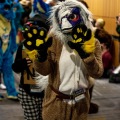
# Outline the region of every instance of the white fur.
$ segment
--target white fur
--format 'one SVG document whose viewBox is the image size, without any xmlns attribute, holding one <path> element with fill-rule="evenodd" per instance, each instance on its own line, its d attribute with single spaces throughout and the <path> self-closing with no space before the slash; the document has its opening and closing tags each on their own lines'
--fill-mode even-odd
<svg viewBox="0 0 120 120">
<path fill-rule="evenodd" d="M 61 30 L 60 28 L 57 20 L 58 19 L 60 18 L 60 15 L 59 15 L 57 19 L 56 17 L 56 15 L 55 15 L 58 10 L 58 14 L 60 10 L 62 10 L 63 12 L 63 13 L 68 9 L 75 7 L 77 7 L 81 9 L 80 15 L 81 14 L 83 18 L 83 20 L 86 26 L 92 30 L 93 28 L 91 21 L 92 23 L 92 13 L 81 3 L 75 0 L 74 1 L 72 0 L 68 0 L 64 2 L 58 2 L 58 4 L 53 7 L 52 6 L 50 18 L 49 19 L 51 23 L 52 27 L 51 31 L 50 32 L 50 33 L 54 33 L 58 38 L 60 40 L 64 43 L 65 43 L 72 39 L 70 34 L 64 34 Z"/>
<path fill-rule="evenodd" d="M 34 78 L 36 82 L 36 86 L 38 86 L 40 91 L 40 92 L 44 90 L 44 88 L 45 90 L 48 85 L 48 76 L 44 76 L 40 74 L 37 72 L 35 72 L 36 76 L 35 78 L 34 76 Z"/>
</svg>

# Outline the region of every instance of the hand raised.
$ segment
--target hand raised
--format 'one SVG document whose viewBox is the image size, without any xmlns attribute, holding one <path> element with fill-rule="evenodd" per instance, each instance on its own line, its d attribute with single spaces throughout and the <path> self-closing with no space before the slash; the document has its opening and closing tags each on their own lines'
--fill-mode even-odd
<svg viewBox="0 0 120 120">
<path fill-rule="evenodd" d="M 37 50 L 39 54 L 39 60 L 40 58 L 43 59 L 42 57 L 44 57 L 45 60 L 47 57 L 47 51 L 49 47 L 50 47 L 52 43 L 52 39 L 47 37 L 48 30 L 46 28 L 38 26 L 39 25 L 29 25 L 32 23 L 30 23 L 24 27 L 24 31 L 23 34 L 25 39 L 24 41 L 24 45 L 27 49 L 31 51 L 33 50 Z"/>
<path fill-rule="evenodd" d="M 94 52 L 95 46 L 95 40 L 91 30 L 87 28 L 84 24 L 80 24 L 76 26 L 75 26 L 72 31 L 72 36 L 73 40 L 68 42 L 68 44 L 71 49 L 75 49 L 81 57 L 81 58 L 85 58 L 89 56 L 90 54 L 90 53 Z"/>
</svg>

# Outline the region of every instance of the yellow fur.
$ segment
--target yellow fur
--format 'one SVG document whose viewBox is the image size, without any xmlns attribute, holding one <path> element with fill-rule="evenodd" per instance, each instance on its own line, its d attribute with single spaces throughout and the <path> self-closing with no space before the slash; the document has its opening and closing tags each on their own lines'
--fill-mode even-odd
<svg viewBox="0 0 120 120">
<path fill-rule="evenodd" d="M 4 34 L 10 33 L 11 29 L 11 27 L 10 22 L 5 19 L 7 18 L 4 18 L 1 14 L 0 17 L 0 37 Z"/>
<path fill-rule="evenodd" d="M 9 34 L 11 30 L 11 26 L 9 21 L 1 15 L 0 16 L 0 37 L 2 37 L 4 35 L 9 35 Z M 9 39 L 7 39 L 3 42 L 2 47 L 3 54 L 6 50 L 7 50 L 9 41 Z M 4 42 L 7 40 L 8 42 Z"/>
<path fill-rule="evenodd" d="M 93 32 L 92 34 L 92 38 L 91 36 L 90 40 L 86 41 L 82 43 L 81 44 L 82 38 L 80 38 L 76 40 L 72 40 L 73 43 L 78 43 L 79 45 L 79 42 L 82 46 L 82 49 L 85 51 L 83 52 L 90 53 L 94 52 L 95 48 L 95 40 Z M 81 33 L 81 29 L 77 29 L 78 34 L 80 31 Z M 77 38 L 77 36 L 78 35 L 74 34 L 74 38 Z M 86 36 L 86 32 L 84 35 Z M 79 30 L 79 31 L 78 32 L 78 30 Z"/>
<path fill-rule="evenodd" d="M 43 44 L 43 40 L 37 39 L 36 42 L 36 46 L 41 46 L 39 45 Z"/>
<path fill-rule="evenodd" d="M 31 51 L 27 49 L 25 49 L 26 52 L 28 56 L 31 60 L 34 60 L 35 59 L 37 54 L 37 50 L 33 50 Z"/>
<path fill-rule="evenodd" d="M 92 36 L 90 40 L 84 42 L 82 46 L 83 50 L 87 53 L 93 53 L 95 49 L 95 39 L 93 33 Z"/>
</svg>

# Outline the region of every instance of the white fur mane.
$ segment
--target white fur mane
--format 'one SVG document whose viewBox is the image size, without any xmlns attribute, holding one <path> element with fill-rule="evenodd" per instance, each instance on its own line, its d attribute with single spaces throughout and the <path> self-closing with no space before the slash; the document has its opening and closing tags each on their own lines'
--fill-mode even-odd
<svg viewBox="0 0 120 120">
<path fill-rule="evenodd" d="M 66 41 L 66 42 L 71 39 L 71 35 L 62 33 L 62 32 L 59 26 L 58 22 L 59 16 L 55 14 L 59 12 L 59 10 L 63 9 L 63 11 L 67 10 L 69 8 L 77 7 L 81 9 L 80 13 L 82 16 L 83 20 L 85 24 L 88 28 L 92 29 L 93 25 L 92 27 L 92 14 L 82 3 L 75 0 L 74 1 L 72 0 L 68 0 L 64 2 L 58 2 L 58 4 L 53 7 L 52 6 L 51 12 L 51 16 L 50 14 L 49 20 L 51 23 L 52 28 L 51 29 L 50 33 L 53 33 L 56 37 L 57 35 L 57 38 L 64 42 Z"/>
</svg>

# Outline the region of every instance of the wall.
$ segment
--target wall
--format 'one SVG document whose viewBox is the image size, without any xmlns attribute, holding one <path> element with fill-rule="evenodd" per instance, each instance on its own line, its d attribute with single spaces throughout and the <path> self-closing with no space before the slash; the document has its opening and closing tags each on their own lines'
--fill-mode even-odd
<svg viewBox="0 0 120 120">
<path fill-rule="evenodd" d="M 118 36 L 117 32 L 116 31 L 116 17 L 120 12 L 120 0 L 85 0 L 88 4 L 89 5 L 89 9 L 93 14 L 93 18 L 97 19 L 98 18 L 103 18 L 105 20 L 106 24 L 105 23 L 105 28 L 110 34 Z M 113 63 L 115 67 L 119 65 L 120 61 L 120 43 L 116 38 L 114 41 L 115 48 L 114 51 L 115 51 L 114 54 L 115 57 L 114 58 Z"/>
</svg>

